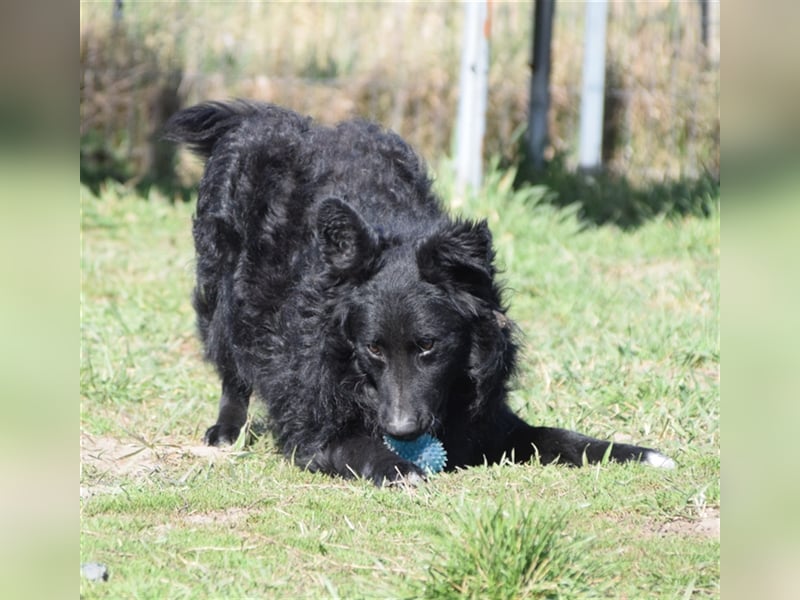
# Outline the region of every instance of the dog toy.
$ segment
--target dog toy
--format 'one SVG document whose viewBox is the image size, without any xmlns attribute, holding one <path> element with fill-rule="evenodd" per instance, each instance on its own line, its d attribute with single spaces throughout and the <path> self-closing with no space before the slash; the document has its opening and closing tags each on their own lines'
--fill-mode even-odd
<svg viewBox="0 0 800 600">
<path fill-rule="evenodd" d="M 405 460 L 413 463 L 427 473 L 432 474 L 440 472 L 447 463 L 447 454 L 440 440 L 428 434 L 424 434 L 416 439 L 408 441 L 402 441 L 387 435 L 383 435 L 384 445 Z"/>
</svg>

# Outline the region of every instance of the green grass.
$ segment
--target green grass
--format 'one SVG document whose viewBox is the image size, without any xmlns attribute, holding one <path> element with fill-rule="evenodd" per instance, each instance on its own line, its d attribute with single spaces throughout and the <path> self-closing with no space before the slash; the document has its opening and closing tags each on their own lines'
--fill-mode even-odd
<svg viewBox="0 0 800 600">
<path fill-rule="evenodd" d="M 512 312 L 520 327 L 525 348 L 511 403 L 522 416 L 537 423 L 574 428 L 593 435 L 659 447 L 679 462 L 676 471 L 661 471 L 637 465 L 604 465 L 578 469 L 533 465 L 501 465 L 439 475 L 418 490 L 377 489 L 364 482 L 343 481 L 299 471 L 277 455 L 268 438 L 224 452 L 201 447 L 199 439 L 215 417 L 219 386 L 212 368 L 202 362 L 189 298 L 193 283 L 192 204 L 172 204 L 155 195 L 144 200 L 110 186 L 97 197 L 82 189 L 81 394 L 81 560 L 106 563 L 111 576 L 107 582 L 80 582 L 85 598 L 165 598 L 246 597 L 329 598 L 396 597 L 579 598 L 583 597 L 656 598 L 719 597 L 719 537 L 703 530 L 719 513 L 719 221 L 716 209 L 710 218 L 659 219 L 625 232 L 613 227 L 588 227 L 572 211 L 536 204 L 545 190 L 512 191 L 513 174 L 490 173 L 484 195 L 455 201 L 461 213 L 488 218 L 495 237 Z"/>
<path fill-rule="evenodd" d="M 595 584 L 606 583 L 598 579 L 597 566 L 590 563 L 585 552 L 586 540 L 576 541 L 565 536 L 564 531 L 568 521 L 566 514 L 550 514 L 538 507 L 516 499 L 512 502 L 503 502 L 500 506 L 488 508 L 480 506 L 473 512 L 462 512 L 452 527 L 439 534 L 442 543 L 429 568 L 429 576 L 417 590 L 416 596 L 442 598 L 494 598 L 510 600 L 521 597 L 542 597 L 546 598 L 599 596 Z"/>
</svg>

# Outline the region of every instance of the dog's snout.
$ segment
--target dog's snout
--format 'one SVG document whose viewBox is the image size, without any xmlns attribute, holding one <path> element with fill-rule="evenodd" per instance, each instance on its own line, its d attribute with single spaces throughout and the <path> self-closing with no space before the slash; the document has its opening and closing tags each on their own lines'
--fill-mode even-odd
<svg viewBox="0 0 800 600">
<path fill-rule="evenodd" d="M 401 440 L 410 439 L 414 439 L 420 435 L 421 429 L 419 419 L 409 413 L 395 412 L 384 421 L 384 428 L 386 433 L 393 437 Z"/>
</svg>

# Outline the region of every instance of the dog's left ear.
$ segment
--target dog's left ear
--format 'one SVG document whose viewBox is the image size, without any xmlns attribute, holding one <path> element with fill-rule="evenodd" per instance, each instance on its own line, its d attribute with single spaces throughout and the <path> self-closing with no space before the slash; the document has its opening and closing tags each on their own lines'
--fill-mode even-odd
<svg viewBox="0 0 800 600">
<path fill-rule="evenodd" d="M 469 357 L 469 376 L 475 387 L 475 397 L 468 409 L 473 417 L 493 412 L 507 395 L 507 382 L 514 372 L 516 364 L 517 345 L 514 340 L 515 324 L 500 310 L 493 310 L 475 322 L 472 331 L 472 345 Z"/>
<path fill-rule="evenodd" d="M 458 221 L 432 235 L 417 249 L 417 262 L 422 279 L 435 284 L 449 285 L 495 305 L 499 303 L 499 297 L 493 281 L 495 272 L 493 264 L 494 256 L 491 233 L 485 220 L 479 222 L 465 221 Z"/>
<path fill-rule="evenodd" d="M 317 216 L 317 230 L 322 246 L 322 250 L 325 261 L 337 275 L 356 274 L 368 269 L 378 254 L 380 243 L 377 235 L 356 211 L 340 199 L 328 198 L 319 205 Z"/>
</svg>

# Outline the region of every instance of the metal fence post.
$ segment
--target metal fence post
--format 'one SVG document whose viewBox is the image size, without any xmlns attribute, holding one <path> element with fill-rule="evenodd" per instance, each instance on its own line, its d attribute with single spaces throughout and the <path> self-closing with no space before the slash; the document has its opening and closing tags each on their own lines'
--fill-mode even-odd
<svg viewBox="0 0 800 600">
<path fill-rule="evenodd" d="M 581 104 L 579 142 L 579 169 L 586 171 L 598 170 L 601 166 L 602 136 L 604 100 L 607 0 L 595 0 L 586 4 L 584 42 L 583 74 Z"/>
<path fill-rule="evenodd" d="M 461 62 L 458 112 L 456 130 L 456 177 L 458 186 L 463 189 L 467 184 L 474 189 L 480 188 L 482 178 L 482 151 L 485 126 L 489 56 L 489 3 L 484 0 L 465 3 L 465 17 L 462 56 Z"/>
</svg>

